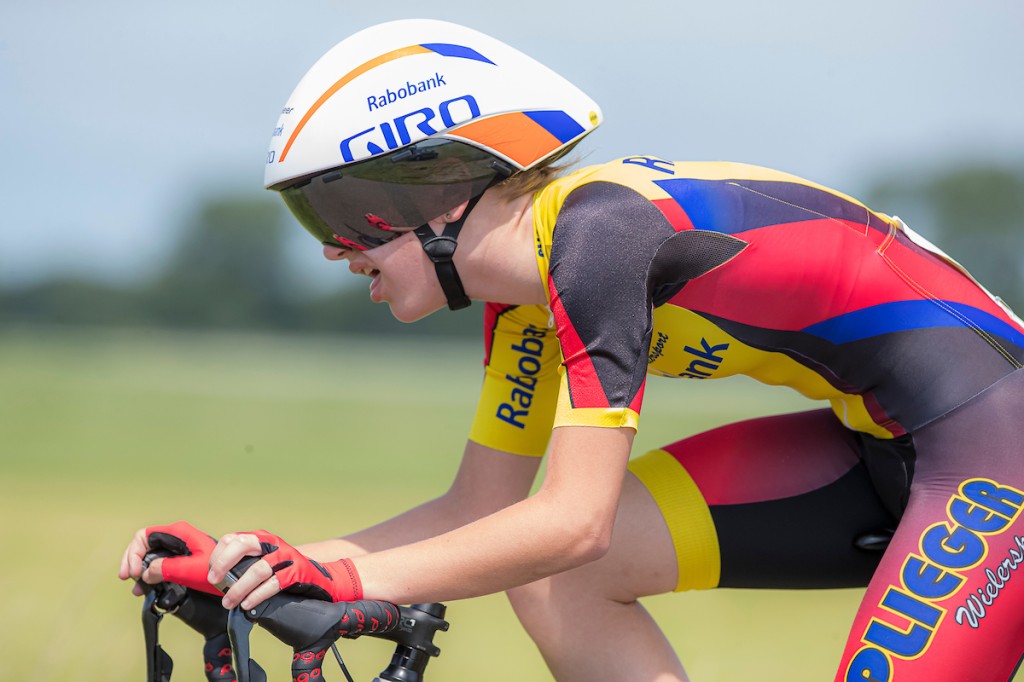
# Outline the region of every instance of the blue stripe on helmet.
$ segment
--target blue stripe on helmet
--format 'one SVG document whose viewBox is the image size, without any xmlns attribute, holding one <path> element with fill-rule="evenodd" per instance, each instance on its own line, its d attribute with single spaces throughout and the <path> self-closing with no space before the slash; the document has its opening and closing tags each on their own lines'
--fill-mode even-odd
<svg viewBox="0 0 1024 682">
<path fill-rule="evenodd" d="M 420 46 L 424 48 L 446 57 L 456 57 L 480 61 L 494 65 L 494 62 L 488 59 L 478 52 L 468 47 L 453 44 L 441 43 L 420 44 Z"/>
<path fill-rule="evenodd" d="M 557 110 L 541 111 L 524 112 L 526 116 L 548 131 L 562 143 L 566 143 L 583 134 L 585 130 L 579 123 L 563 111 Z"/>
</svg>

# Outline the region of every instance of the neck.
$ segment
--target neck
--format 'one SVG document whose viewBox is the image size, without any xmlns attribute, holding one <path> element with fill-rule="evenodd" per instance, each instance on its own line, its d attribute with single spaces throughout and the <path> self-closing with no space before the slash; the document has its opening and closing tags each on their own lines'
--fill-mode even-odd
<svg viewBox="0 0 1024 682">
<path fill-rule="evenodd" d="M 468 295 L 475 300 L 512 304 L 547 304 L 544 284 L 540 279 L 533 247 L 534 238 L 533 231 L 532 196 L 528 195 L 508 200 L 498 188 L 492 188 L 485 193 L 466 221 L 460 236 L 455 262 Z"/>
</svg>

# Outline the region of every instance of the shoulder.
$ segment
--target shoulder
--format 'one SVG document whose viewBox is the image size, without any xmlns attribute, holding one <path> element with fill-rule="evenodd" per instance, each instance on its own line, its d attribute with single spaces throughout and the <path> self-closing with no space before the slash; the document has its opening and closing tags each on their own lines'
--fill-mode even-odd
<svg viewBox="0 0 1024 682">
<path fill-rule="evenodd" d="M 656 197 L 662 194 L 656 190 L 652 190 L 671 180 L 720 181 L 768 181 L 793 183 L 830 191 L 836 191 L 792 173 L 763 166 L 739 162 L 721 161 L 685 161 L 673 160 L 651 155 L 634 155 L 620 158 L 604 163 L 583 168 L 552 183 L 552 187 L 563 196 L 589 183 L 598 182 L 614 183 L 633 188 L 642 193 Z"/>
<path fill-rule="evenodd" d="M 711 191 L 722 184 L 742 182 L 782 182 L 817 187 L 814 183 L 781 171 L 745 163 L 725 162 L 676 161 L 650 155 L 636 155 L 624 157 L 600 164 L 585 167 L 554 181 L 538 193 L 535 200 L 535 210 L 544 222 L 551 224 L 567 212 L 591 212 L 599 209 L 603 214 L 628 212 L 644 200 L 661 208 L 666 201 L 671 201 L 680 191 L 693 192 Z M 636 200 L 623 205 L 622 198 L 634 195 Z"/>
<path fill-rule="evenodd" d="M 536 203 L 542 230 L 547 232 L 556 251 L 568 244 L 590 244 L 607 247 L 598 250 L 622 254 L 622 246 L 640 242 L 657 244 L 675 232 L 658 204 L 667 195 L 656 183 L 667 176 L 665 168 L 671 167 L 672 162 L 646 157 L 626 157 L 599 165 L 587 167 L 556 181 L 543 192 Z M 587 247 L 586 254 L 597 255 Z"/>
</svg>

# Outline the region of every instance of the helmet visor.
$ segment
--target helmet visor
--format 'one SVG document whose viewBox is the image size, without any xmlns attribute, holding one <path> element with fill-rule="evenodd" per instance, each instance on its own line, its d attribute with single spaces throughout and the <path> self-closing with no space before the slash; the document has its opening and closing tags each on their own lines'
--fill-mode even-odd
<svg viewBox="0 0 1024 682">
<path fill-rule="evenodd" d="M 497 179 L 507 174 L 493 155 L 470 145 L 448 140 L 429 140 L 383 156 L 321 172 L 278 189 L 289 209 L 303 227 L 322 243 L 362 250 L 374 248 L 444 214 L 460 204 L 482 193 Z"/>
</svg>

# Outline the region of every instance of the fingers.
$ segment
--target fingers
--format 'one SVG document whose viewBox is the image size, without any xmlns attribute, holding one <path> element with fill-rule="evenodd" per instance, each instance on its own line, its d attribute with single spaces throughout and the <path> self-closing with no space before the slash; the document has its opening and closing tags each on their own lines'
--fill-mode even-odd
<svg viewBox="0 0 1024 682">
<path fill-rule="evenodd" d="M 150 550 L 146 536 L 146 529 L 144 528 L 136 532 L 124 553 L 121 560 L 118 575 L 120 579 L 124 580 L 133 579 L 137 580 L 141 578 L 143 571 L 142 562 L 145 554 Z"/>
<path fill-rule="evenodd" d="M 162 557 L 154 560 L 142 574 L 140 579 L 149 584 L 156 584 L 163 581 L 162 565 L 164 560 Z"/>
<path fill-rule="evenodd" d="M 142 596 L 144 593 L 142 588 L 139 584 L 139 581 L 153 585 L 163 582 L 162 569 L 161 565 L 164 559 L 156 559 L 150 565 L 133 583 L 132 592 L 135 596 Z"/>
<path fill-rule="evenodd" d="M 136 532 L 121 558 L 118 575 L 120 579 L 125 580 L 133 579 L 133 583 L 131 593 L 136 596 L 141 596 L 145 593 L 137 581 L 141 580 L 149 584 L 155 584 L 162 581 L 161 559 L 154 560 L 147 569 L 143 570 L 143 559 L 150 548 L 147 540 L 146 529 L 144 528 Z"/>
<path fill-rule="evenodd" d="M 223 581 L 229 570 L 233 567 L 245 556 L 262 556 L 262 549 L 258 539 L 255 535 L 248 533 L 230 533 L 225 535 L 219 540 L 210 557 L 210 565 L 209 580 L 213 585 Z"/>
<path fill-rule="evenodd" d="M 252 608 L 281 591 L 278 580 L 267 562 L 262 560 L 255 563 L 227 593 L 222 601 L 225 608 L 231 608 L 236 605 L 240 606 L 243 610 Z"/>
<path fill-rule="evenodd" d="M 269 564 L 261 560 L 252 565 L 225 594 L 222 603 L 225 608 L 232 608 L 238 604 L 245 609 L 252 608 L 280 591 L 280 586 Z M 259 556 L 263 553 L 259 540 L 255 535 L 247 533 L 231 533 L 222 537 L 211 555 L 210 563 L 209 582 L 216 585 L 222 582 L 230 569 L 246 556 Z"/>
</svg>

